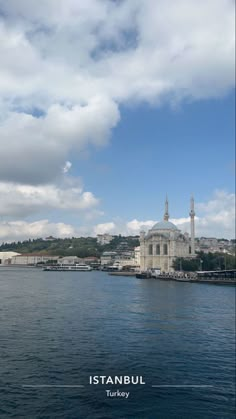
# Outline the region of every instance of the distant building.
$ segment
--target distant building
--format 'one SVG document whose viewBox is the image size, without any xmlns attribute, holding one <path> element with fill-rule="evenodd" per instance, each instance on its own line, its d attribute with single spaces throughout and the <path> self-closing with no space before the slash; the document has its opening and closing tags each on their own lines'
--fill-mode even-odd
<svg viewBox="0 0 236 419">
<path fill-rule="evenodd" d="M 107 251 L 108 252 L 103 252 L 100 259 L 101 259 L 101 265 L 108 265 L 114 262 L 115 260 L 116 255 L 117 257 L 117 252 Z"/>
<path fill-rule="evenodd" d="M 115 237 L 109 234 L 98 234 L 97 236 L 97 240 L 98 244 L 103 245 L 109 244 L 112 240 Z"/>
<path fill-rule="evenodd" d="M 5 251 L 7 252 L 0 252 L 0 264 L 2 265 L 11 264 L 12 258 L 15 256 L 20 255 L 20 253 L 9 251 Z"/>
<path fill-rule="evenodd" d="M 196 239 L 196 251 L 200 252 L 209 253 L 227 253 L 231 254 L 234 246 L 233 247 L 232 241 L 230 241 L 226 239 L 219 239 L 212 237 L 209 238 L 205 237 L 201 237 Z"/>
<path fill-rule="evenodd" d="M 120 252 L 125 252 L 130 251 L 130 248 L 127 242 L 127 241 L 124 240 L 120 242 L 117 246 L 116 250 Z"/>
<path fill-rule="evenodd" d="M 35 265 L 39 263 L 47 263 L 50 261 L 54 261 L 52 262 L 57 263 L 59 256 L 43 255 L 32 253 L 24 253 L 26 254 L 17 255 L 12 257 L 11 262 L 11 264 L 18 265 Z"/>
<path fill-rule="evenodd" d="M 67 256 L 63 257 L 60 257 L 58 260 L 58 264 L 63 265 L 73 265 L 77 263 L 82 262 L 83 259 L 81 258 L 76 257 L 78 256 Z"/>
<path fill-rule="evenodd" d="M 163 221 L 156 223 L 147 233 L 143 232 L 140 233 L 140 266 L 141 270 L 146 270 L 154 268 L 158 268 L 163 272 L 170 272 L 174 271 L 173 264 L 174 260 L 179 257 L 190 258 L 195 257 L 194 226 L 194 218 L 195 214 L 194 209 L 194 202 L 192 197 L 191 202 L 190 214 L 191 226 L 191 238 L 189 238 L 188 234 L 182 234 L 180 230 L 175 225 L 169 221 L 168 202 L 166 198 L 165 208 L 165 212 Z"/>
<path fill-rule="evenodd" d="M 121 255 L 122 256 L 117 256 L 114 261 L 115 264 L 119 264 L 119 266 L 124 267 L 128 266 L 131 267 L 129 266 L 135 267 L 137 266 L 134 257 L 125 257 Z"/>
<path fill-rule="evenodd" d="M 98 257 L 94 256 L 90 256 L 83 258 L 83 262 L 86 263 L 90 264 L 91 263 L 95 263 L 99 261 L 100 263 L 100 259 Z"/>
<path fill-rule="evenodd" d="M 104 252 L 101 256 L 101 266 L 106 266 L 110 265 L 119 264 L 120 267 L 131 266 L 135 267 L 140 265 L 137 265 L 137 261 L 134 256 L 134 252 L 115 252 L 109 251 L 111 252 Z"/>
</svg>

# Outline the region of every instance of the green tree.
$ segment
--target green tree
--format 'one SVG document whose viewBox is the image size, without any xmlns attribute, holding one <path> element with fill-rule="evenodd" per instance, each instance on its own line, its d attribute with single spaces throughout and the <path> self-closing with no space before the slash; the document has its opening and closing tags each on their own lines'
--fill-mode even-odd
<svg viewBox="0 0 236 419">
<path fill-rule="evenodd" d="M 198 252 L 195 259 L 183 258 L 178 258 L 174 261 L 173 266 L 174 270 L 192 271 L 203 270 L 208 271 L 213 270 L 213 271 L 217 270 L 234 269 L 236 268 L 235 263 L 235 256 L 223 253 L 210 253 Z"/>
</svg>

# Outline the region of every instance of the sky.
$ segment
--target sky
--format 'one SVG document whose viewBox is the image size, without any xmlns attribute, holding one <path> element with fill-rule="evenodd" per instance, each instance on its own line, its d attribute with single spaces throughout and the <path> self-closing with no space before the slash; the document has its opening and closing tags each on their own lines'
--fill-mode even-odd
<svg viewBox="0 0 236 419">
<path fill-rule="evenodd" d="M 36 2 L 29 0 L 0 0 L 0 243 L 52 235 L 56 237 L 91 236 L 105 233 L 135 235 L 163 218 L 165 200 L 168 195 L 170 219 L 184 232 L 190 231 L 189 215 L 190 197 L 195 196 L 196 236 L 234 238 L 235 200 L 235 78 L 234 74 L 235 54 L 234 0 L 178 0 L 174 2 L 170 0 L 43 0 Z"/>
</svg>

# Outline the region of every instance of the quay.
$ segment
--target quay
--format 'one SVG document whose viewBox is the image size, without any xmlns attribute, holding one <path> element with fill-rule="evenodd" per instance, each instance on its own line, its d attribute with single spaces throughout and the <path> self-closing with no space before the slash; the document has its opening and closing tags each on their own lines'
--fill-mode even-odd
<svg viewBox="0 0 236 419">
<path fill-rule="evenodd" d="M 149 271 L 138 273 L 136 275 L 137 278 L 144 279 L 154 279 L 174 281 L 181 282 L 206 283 L 225 285 L 236 285 L 236 270 L 225 270 L 223 271 L 199 271 L 195 273 L 181 275 L 173 273 L 174 274 L 165 274 L 153 275 L 153 273 Z"/>
</svg>

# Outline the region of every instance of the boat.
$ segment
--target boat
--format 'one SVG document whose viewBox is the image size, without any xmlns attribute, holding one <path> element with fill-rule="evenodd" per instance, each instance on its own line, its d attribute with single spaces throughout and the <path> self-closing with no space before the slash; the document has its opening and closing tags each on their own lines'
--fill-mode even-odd
<svg viewBox="0 0 236 419">
<path fill-rule="evenodd" d="M 137 273 L 136 274 L 136 278 L 144 279 L 153 278 L 159 278 L 161 276 L 161 272 L 160 268 L 152 268 L 145 271 L 141 271 Z"/>
<path fill-rule="evenodd" d="M 103 271 L 111 272 L 116 271 L 121 271 L 123 267 L 120 263 L 121 262 L 117 261 L 115 262 L 111 265 L 104 265 L 102 268 Z"/>
<path fill-rule="evenodd" d="M 151 278 L 151 276 L 150 272 L 146 271 L 142 271 L 137 273 L 136 274 L 136 278 L 143 279 L 147 279 Z"/>
<path fill-rule="evenodd" d="M 45 271 L 83 271 L 83 272 L 92 270 L 92 267 L 83 263 L 78 263 L 80 264 L 70 265 L 55 265 L 47 266 L 42 269 Z"/>
</svg>

